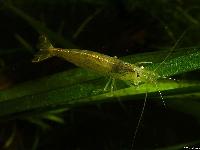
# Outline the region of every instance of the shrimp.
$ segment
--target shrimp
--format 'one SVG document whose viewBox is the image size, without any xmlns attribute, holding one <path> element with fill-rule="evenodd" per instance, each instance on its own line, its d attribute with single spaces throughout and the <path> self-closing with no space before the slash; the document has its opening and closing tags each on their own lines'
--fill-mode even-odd
<svg viewBox="0 0 200 150">
<path fill-rule="evenodd" d="M 54 56 L 62 58 L 74 64 L 79 67 L 93 71 L 102 75 L 111 77 L 113 79 L 118 79 L 126 82 L 136 86 L 142 83 L 150 82 L 154 83 L 159 76 L 153 72 L 146 69 L 142 66 L 138 66 L 121 60 L 116 57 L 112 57 L 99 53 L 93 51 L 76 49 L 70 49 L 54 48 L 47 38 L 45 36 L 41 36 L 40 39 L 40 50 L 35 56 L 32 61 L 33 62 L 39 62 Z"/>
</svg>

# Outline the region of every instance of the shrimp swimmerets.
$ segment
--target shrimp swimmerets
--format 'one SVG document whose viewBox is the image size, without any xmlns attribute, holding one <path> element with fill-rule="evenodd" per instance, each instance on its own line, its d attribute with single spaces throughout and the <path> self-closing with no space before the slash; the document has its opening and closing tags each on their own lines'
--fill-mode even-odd
<svg viewBox="0 0 200 150">
<path fill-rule="evenodd" d="M 45 36 L 41 36 L 41 40 L 40 50 L 35 56 L 32 62 L 39 62 L 51 57 L 55 56 L 63 58 L 68 61 L 82 68 L 91 70 L 92 71 L 96 72 L 105 76 L 108 76 L 114 79 L 118 79 L 130 83 L 134 85 L 137 85 L 141 83 L 150 82 L 154 83 L 155 81 L 159 76 L 154 73 L 154 72 L 147 70 L 142 66 L 138 66 L 130 63 L 128 63 L 116 58 L 117 57 L 112 57 L 99 53 L 87 50 L 72 49 L 68 49 L 54 48 L 52 45 Z"/>
</svg>

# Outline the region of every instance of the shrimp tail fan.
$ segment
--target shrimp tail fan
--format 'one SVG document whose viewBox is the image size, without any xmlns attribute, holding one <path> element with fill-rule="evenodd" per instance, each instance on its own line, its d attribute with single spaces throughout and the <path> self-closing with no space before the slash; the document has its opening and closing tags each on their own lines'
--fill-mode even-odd
<svg viewBox="0 0 200 150">
<path fill-rule="evenodd" d="M 42 35 L 39 37 L 38 45 L 37 43 L 37 49 L 39 49 L 39 51 L 35 54 L 33 60 L 32 58 L 32 62 L 34 62 L 34 63 L 42 61 L 49 58 L 53 56 L 51 52 L 51 48 L 52 49 L 54 48 L 46 36 Z"/>
</svg>

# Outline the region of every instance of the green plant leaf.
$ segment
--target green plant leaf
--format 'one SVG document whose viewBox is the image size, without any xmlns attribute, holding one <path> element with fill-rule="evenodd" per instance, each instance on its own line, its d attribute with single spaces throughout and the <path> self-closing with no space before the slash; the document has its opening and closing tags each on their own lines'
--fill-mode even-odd
<svg viewBox="0 0 200 150">
<path fill-rule="evenodd" d="M 183 93 L 185 94 L 188 93 L 198 92 L 200 87 L 198 82 L 179 82 L 166 80 L 166 81 L 157 81 L 157 88 L 153 83 L 149 83 L 143 84 L 138 87 L 125 87 L 120 81 L 117 85 L 118 90 L 117 90 L 112 93 L 108 92 L 104 92 L 102 90 L 108 80 L 90 71 L 78 68 L 73 70 L 72 70 L 55 74 L 47 77 L 28 82 L 18 85 L 6 90 L 0 91 L 0 116 L 2 116 L 21 113 L 25 111 L 43 110 L 45 111 L 50 110 L 56 108 L 61 108 L 66 107 L 70 108 L 85 104 L 92 103 L 103 102 L 113 100 L 115 100 L 115 97 L 121 97 L 122 101 L 124 97 L 135 97 L 135 99 L 143 97 L 144 93 L 148 92 L 150 96 L 155 96 L 159 97 L 158 90 L 163 91 L 164 95 L 171 96 Z M 174 55 L 156 70 L 161 73 L 162 76 L 168 76 L 185 72 L 198 69 L 200 67 L 199 58 L 199 52 L 192 47 L 191 52 L 188 55 L 188 49 L 182 50 L 181 56 L 174 57 Z M 153 59 L 157 62 L 146 66 L 146 69 L 153 70 L 159 65 L 158 60 L 154 59 L 156 58 L 164 52 L 162 50 L 161 52 L 157 52 L 134 55 L 122 58 L 130 62 L 136 58 L 138 62 L 142 62 L 144 58 L 148 58 L 148 61 Z M 96 92 L 100 89 L 102 92 Z M 184 62 L 185 59 L 188 62 Z"/>
</svg>

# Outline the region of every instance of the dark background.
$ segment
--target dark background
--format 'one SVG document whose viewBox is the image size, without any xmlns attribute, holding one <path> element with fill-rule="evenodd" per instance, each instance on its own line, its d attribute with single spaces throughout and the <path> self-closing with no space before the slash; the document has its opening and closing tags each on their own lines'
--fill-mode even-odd
<svg viewBox="0 0 200 150">
<path fill-rule="evenodd" d="M 81 49 L 87 49 L 113 56 L 125 56 L 131 54 L 141 53 L 169 48 L 172 48 L 183 32 L 189 30 L 178 44 L 176 48 L 196 46 L 200 44 L 199 36 L 200 26 L 199 21 L 200 15 L 199 0 L 186 1 L 182 0 L 156 0 L 152 1 L 144 0 L 112 0 L 108 1 L 104 0 L 54 0 L 50 1 L 46 0 L 16 0 L 12 2 L 8 1 L 7 5 L 11 4 L 44 24 L 52 31 L 59 34 L 74 44 L 67 48 L 72 48 L 77 47 Z M 14 129 L 16 133 L 14 142 L 7 149 L 33 149 L 35 141 L 37 141 L 37 149 L 45 150 L 54 149 L 87 150 L 94 149 L 109 150 L 114 149 L 127 150 L 131 149 L 132 140 L 143 102 L 140 100 L 132 102 L 129 98 L 121 103 L 117 102 L 108 102 L 100 105 L 89 105 L 68 111 L 62 115 L 66 123 L 62 125 L 46 121 L 52 126 L 52 130 L 42 130 L 37 126 L 29 122 L 18 119 L 2 123 L 3 135 L 0 140 L 3 144 L 9 136 L 9 133 Z M 55 58 L 46 61 L 40 64 L 32 64 L 31 60 L 35 52 L 37 51 L 36 46 L 39 34 L 27 22 L 6 6 L 4 4 L 5 1 L 0 1 L 1 5 L 0 12 L 0 75 L 0 89 L 5 89 L 26 81 L 32 80 L 69 69 L 76 67 L 74 65 L 62 60 Z M 192 141 L 199 139 L 199 125 L 198 121 L 189 115 L 172 110 L 169 108 L 164 108 L 161 101 L 149 98 L 142 122 L 137 135 L 134 147 L 136 149 L 154 149 L 160 147 L 166 147 Z M 93 18 L 86 24 L 77 37 L 73 36 L 81 25 L 89 17 Z M 32 46 L 31 50 L 24 47 L 23 43 L 19 41 L 19 36 Z M 63 47 L 61 44 L 54 42 L 55 47 Z M 95 16 L 91 16 L 97 11 L 100 11 Z M 187 75 L 180 75 L 179 80 L 183 76 Z M 191 79 L 194 76 L 188 75 Z"/>
</svg>

